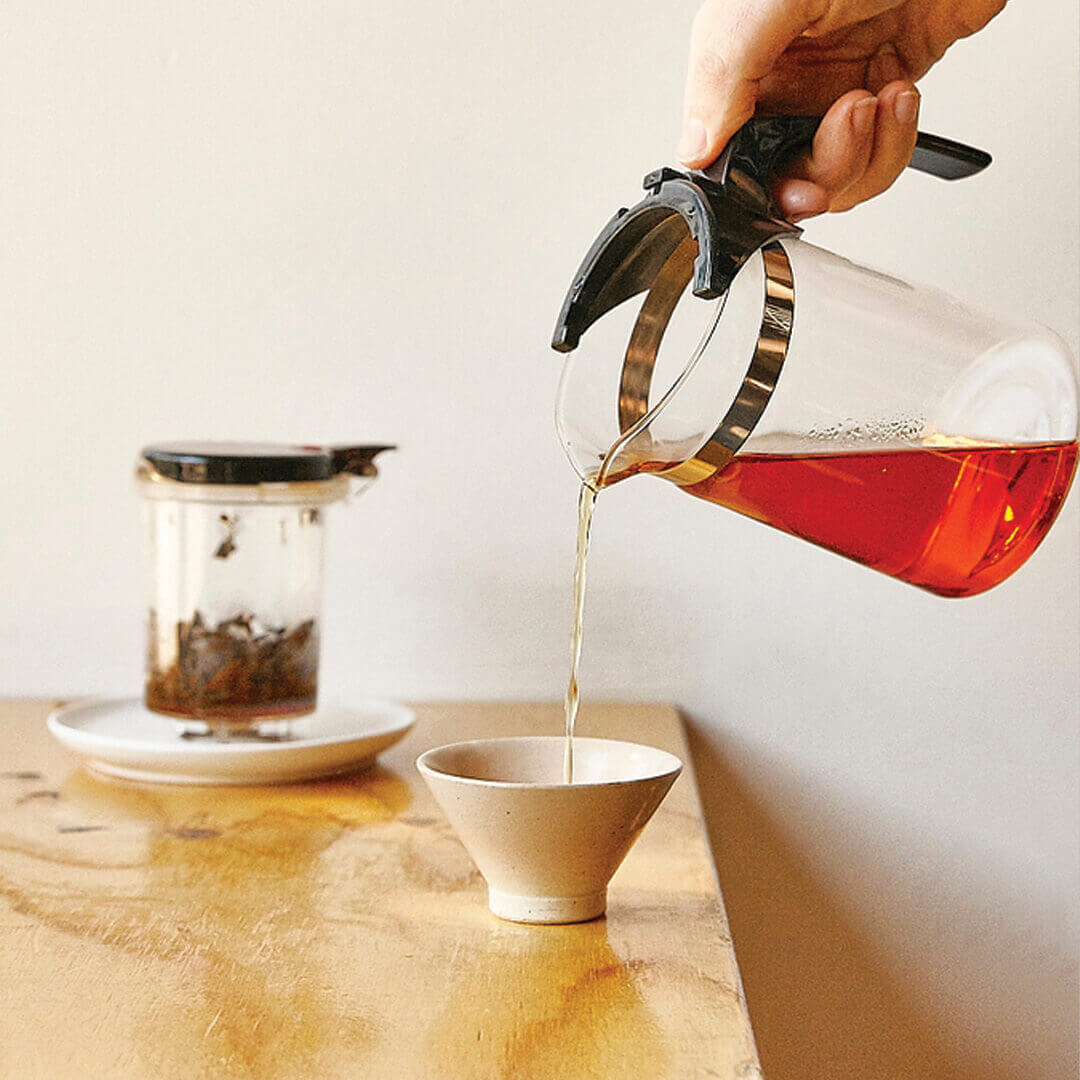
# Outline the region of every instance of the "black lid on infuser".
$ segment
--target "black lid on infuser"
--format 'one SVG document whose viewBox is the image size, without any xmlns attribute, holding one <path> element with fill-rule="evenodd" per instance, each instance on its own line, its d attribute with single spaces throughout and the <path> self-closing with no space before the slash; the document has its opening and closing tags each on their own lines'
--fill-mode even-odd
<svg viewBox="0 0 1080 1080">
<path fill-rule="evenodd" d="M 234 485 L 325 481 L 343 473 L 371 477 L 376 471 L 374 459 L 380 452 L 397 448 L 388 444 L 345 446 L 301 446 L 262 443 L 181 441 L 148 445 L 141 450 L 140 457 L 156 474 L 166 479 L 185 483 Z"/>
</svg>

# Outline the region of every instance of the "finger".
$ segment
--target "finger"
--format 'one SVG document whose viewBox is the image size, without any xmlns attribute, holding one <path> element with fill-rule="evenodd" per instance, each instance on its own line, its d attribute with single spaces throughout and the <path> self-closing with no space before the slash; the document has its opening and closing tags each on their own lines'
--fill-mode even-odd
<svg viewBox="0 0 1080 1080">
<path fill-rule="evenodd" d="M 757 83 L 769 72 L 786 47 L 812 22 L 807 0 L 706 0 L 694 20 L 683 114 L 683 132 L 676 156 L 689 167 L 702 168 L 714 161 L 734 132 L 753 116 L 757 98 Z"/>
<path fill-rule="evenodd" d="M 920 97 L 912 82 L 901 80 L 889 84 L 879 93 L 872 155 L 863 176 L 835 199 L 831 208 L 835 212 L 846 210 L 884 191 L 891 186 L 910 161 L 917 137 L 917 125 Z"/>
<path fill-rule="evenodd" d="M 787 178 L 776 185 L 774 192 L 774 199 L 781 210 L 785 219 L 792 222 L 797 222 L 806 218 L 829 212 L 831 199 L 828 191 L 820 185 L 803 179 Z"/>
<path fill-rule="evenodd" d="M 846 94 L 833 104 L 820 123 L 810 150 L 787 163 L 783 170 L 784 174 L 774 187 L 774 197 L 780 209 L 788 216 L 798 211 L 793 199 L 801 199 L 793 185 L 793 178 L 810 182 L 823 189 L 827 196 L 827 205 L 862 178 L 869 164 L 873 148 L 877 105 L 876 99 L 865 90 L 855 90 Z"/>
</svg>

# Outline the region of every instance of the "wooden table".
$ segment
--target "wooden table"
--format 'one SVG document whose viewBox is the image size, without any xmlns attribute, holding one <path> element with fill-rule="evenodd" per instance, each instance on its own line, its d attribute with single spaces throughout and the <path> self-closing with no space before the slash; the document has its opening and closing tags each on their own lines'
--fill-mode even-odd
<svg viewBox="0 0 1080 1080">
<path fill-rule="evenodd" d="M 266 1080 L 453 1080 L 705 1077 L 752 1080 L 761 1074 L 678 715 L 665 706 L 596 706 L 582 710 L 581 732 L 651 743 L 677 753 L 689 765 L 611 884 L 608 918 L 574 927 L 532 927 L 501 922 L 486 910 L 484 884 L 416 774 L 412 761 L 426 747 L 463 737 L 559 731 L 559 708 L 539 705 L 425 705 L 412 734 L 368 774 L 305 785 L 239 788 L 136 786 L 94 778 L 52 740 L 45 730 L 46 701 L 0 704 L 0 1077 L 24 1080 L 221 1077 Z"/>
</svg>

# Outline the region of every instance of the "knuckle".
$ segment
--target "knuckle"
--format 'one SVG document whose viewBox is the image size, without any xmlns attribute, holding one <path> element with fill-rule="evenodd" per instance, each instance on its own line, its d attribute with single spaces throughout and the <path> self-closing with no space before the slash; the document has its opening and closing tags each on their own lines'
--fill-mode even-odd
<svg viewBox="0 0 1080 1080">
<path fill-rule="evenodd" d="M 700 78 L 704 81 L 711 83 L 725 82 L 730 71 L 730 65 L 726 58 L 714 48 L 708 47 L 702 50 L 697 57 L 695 66 Z"/>
<path fill-rule="evenodd" d="M 968 5 L 960 5 L 954 13 L 955 24 L 953 29 L 956 37 L 968 37 L 982 29 L 989 21 L 997 16 L 1005 8 L 1006 0 L 984 0 L 982 4 Z"/>
</svg>

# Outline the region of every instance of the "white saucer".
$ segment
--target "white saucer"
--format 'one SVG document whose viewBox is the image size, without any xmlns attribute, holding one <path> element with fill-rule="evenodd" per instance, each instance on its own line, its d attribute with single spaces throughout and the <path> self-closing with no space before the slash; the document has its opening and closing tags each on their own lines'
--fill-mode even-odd
<svg viewBox="0 0 1080 1080">
<path fill-rule="evenodd" d="M 414 713 L 400 704 L 370 700 L 350 707 L 336 706 L 321 707 L 314 713 L 291 722 L 291 738 L 280 741 L 224 741 L 182 738 L 175 722 L 147 710 L 139 699 L 89 699 L 60 707 L 47 718 L 48 730 L 67 748 L 84 757 L 89 768 L 113 776 L 145 782 L 181 784 L 235 785 L 291 782 L 362 770 L 373 763 L 377 754 L 400 740 L 414 723 Z"/>
</svg>

